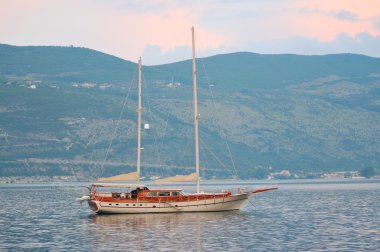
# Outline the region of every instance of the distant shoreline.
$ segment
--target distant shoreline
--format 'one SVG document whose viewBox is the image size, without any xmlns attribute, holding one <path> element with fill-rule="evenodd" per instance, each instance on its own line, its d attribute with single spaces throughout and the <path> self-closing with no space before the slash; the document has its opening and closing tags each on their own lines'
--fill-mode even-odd
<svg viewBox="0 0 380 252">
<path fill-rule="evenodd" d="M 61 183 L 68 182 L 66 183 L 81 182 L 85 182 L 90 183 L 91 179 L 87 178 L 81 178 L 73 176 L 10 176 L 8 177 L 0 177 L 0 184 L 28 184 L 51 183 Z M 264 179 L 206 179 L 202 181 L 209 183 L 216 182 L 214 183 L 222 182 L 220 183 L 227 182 L 232 182 L 251 181 L 270 182 L 274 182 L 294 180 L 296 181 L 301 179 L 297 179 L 291 178 L 293 179 L 270 179 L 272 180 Z M 354 177 L 350 178 L 310 178 L 306 180 L 313 180 L 330 181 L 335 179 L 339 180 L 352 181 L 358 180 L 359 181 L 367 179 L 363 177 Z M 380 179 L 380 176 L 375 176 L 370 179 Z M 152 182 L 149 180 L 145 182 Z"/>
</svg>

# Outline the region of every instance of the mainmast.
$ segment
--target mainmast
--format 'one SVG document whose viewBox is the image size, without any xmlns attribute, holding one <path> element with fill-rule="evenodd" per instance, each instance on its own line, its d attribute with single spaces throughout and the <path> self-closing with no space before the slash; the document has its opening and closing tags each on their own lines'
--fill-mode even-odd
<svg viewBox="0 0 380 252">
<path fill-rule="evenodd" d="M 197 85 L 196 72 L 195 51 L 195 42 L 194 31 L 194 27 L 191 28 L 192 32 L 192 53 L 193 73 L 193 88 L 194 118 L 195 138 L 195 154 L 197 182 L 197 193 L 201 192 L 200 191 L 200 182 L 199 163 L 199 143 L 198 134 L 199 136 L 198 129 L 198 123 L 199 117 L 197 103 Z"/>
<path fill-rule="evenodd" d="M 138 67 L 138 124 L 138 135 L 137 154 L 137 172 L 138 178 L 137 180 L 139 183 L 140 179 L 140 168 L 141 150 L 141 111 L 142 113 L 141 98 L 142 94 L 141 89 L 141 76 L 142 68 L 141 61 L 141 57 L 139 58 Z"/>
</svg>

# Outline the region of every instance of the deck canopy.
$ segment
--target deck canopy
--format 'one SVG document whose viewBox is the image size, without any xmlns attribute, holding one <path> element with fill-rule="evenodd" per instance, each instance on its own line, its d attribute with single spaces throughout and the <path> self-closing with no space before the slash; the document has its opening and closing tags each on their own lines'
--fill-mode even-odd
<svg viewBox="0 0 380 252">
<path fill-rule="evenodd" d="M 93 183 L 90 185 L 100 187 L 114 187 L 131 188 L 135 188 L 146 187 L 145 185 L 141 184 L 128 184 L 112 183 Z"/>
<path fill-rule="evenodd" d="M 186 175 L 178 175 L 170 177 L 154 180 L 154 183 L 158 183 L 157 184 L 161 183 L 170 182 L 190 182 L 197 181 L 197 172 Z"/>
<path fill-rule="evenodd" d="M 127 173 L 114 176 L 106 178 L 100 178 L 96 181 L 99 182 L 123 182 L 134 181 L 138 181 L 139 177 L 138 172 L 130 172 L 132 173 Z"/>
</svg>

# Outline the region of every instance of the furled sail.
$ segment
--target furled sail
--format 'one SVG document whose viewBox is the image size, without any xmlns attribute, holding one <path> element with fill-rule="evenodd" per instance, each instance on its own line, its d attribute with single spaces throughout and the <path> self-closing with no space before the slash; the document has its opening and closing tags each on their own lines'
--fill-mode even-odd
<svg viewBox="0 0 380 252">
<path fill-rule="evenodd" d="M 130 173 L 122 174 L 106 178 L 100 178 L 96 181 L 101 182 L 120 182 L 133 181 L 137 181 L 139 178 L 138 172 L 132 172 Z"/>
<path fill-rule="evenodd" d="M 197 172 L 186 175 L 178 175 L 170 177 L 154 180 L 154 183 L 173 182 L 186 182 L 197 181 Z"/>
</svg>

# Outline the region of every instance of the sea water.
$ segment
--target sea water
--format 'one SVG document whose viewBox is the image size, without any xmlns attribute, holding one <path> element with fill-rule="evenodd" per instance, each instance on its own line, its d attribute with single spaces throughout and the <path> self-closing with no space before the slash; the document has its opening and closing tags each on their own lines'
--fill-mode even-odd
<svg viewBox="0 0 380 252">
<path fill-rule="evenodd" d="M 278 190 L 259 194 L 246 203 L 240 211 L 202 213 L 98 215 L 92 213 L 86 204 L 82 205 L 74 200 L 88 191 L 78 184 L 4 185 L 0 185 L 0 251 L 150 251 L 380 251 L 380 180 L 311 181 L 290 181 L 277 183 Z M 202 187 L 202 191 L 214 191 L 239 187 L 255 189 L 274 186 L 271 184 L 257 182 L 232 181 L 228 182 L 207 182 Z M 187 185 L 188 190 L 194 188 Z"/>
</svg>

